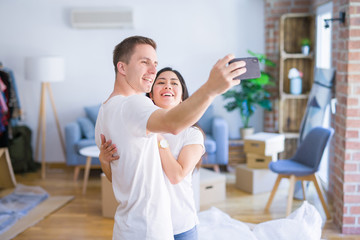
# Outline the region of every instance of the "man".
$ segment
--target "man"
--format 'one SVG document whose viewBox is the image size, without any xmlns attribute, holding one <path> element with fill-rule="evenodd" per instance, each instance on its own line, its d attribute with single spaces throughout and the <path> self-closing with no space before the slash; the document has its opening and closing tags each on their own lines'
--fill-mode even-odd
<svg viewBox="0 0 360 240">
<path fill-rule="evenodd" d="M 218 61 L 211 71 L 208 81 L 189 98 L 179 105 L 169 110 L 161 109 L 153 104 L 151 100 L 141 93 L 150 92 L 156 73 L 157 62 L 156 45 L 154 41 L 148 38 L 135 36 L 124 40 L 115 47 L 113 59 L 116 75 L 114 89 L 107 101 L 100 108 L 95 130 L 96 142 L 99 147 L 101 143 L 100 134 L 104 134 L 107 139 L 111 139 L 116 144 L 121 160 L 114 161 L 110 164 L 102 162 L 102 168 L 106 175 L 112 174 L 112 180 L 114 193 L 119 204 L 115 216 L 113 239 L 173 239 L 170 210 L 170 202 L 163 175 L 157 143 L 157 137 L 155 133 L 169 133 L 176 134 L 197 122 L 216 96 L 224 92 L 233 86 L 239 84 L 241 80 L 232 80 L 237 76 L 243 74 L 246 70 L 244 61 L 227 64 L 234 56 L 229 55 Z"/>
</svg>

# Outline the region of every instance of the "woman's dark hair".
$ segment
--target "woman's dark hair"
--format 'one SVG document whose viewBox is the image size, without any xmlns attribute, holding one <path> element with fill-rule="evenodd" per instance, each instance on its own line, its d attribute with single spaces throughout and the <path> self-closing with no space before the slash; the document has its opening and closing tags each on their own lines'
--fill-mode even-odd
<svg viewBox="0 0 360 240">
<path fill-rule="evenodd" d="M 164 72 L 170 71 L 176 74 L 176 75 L 179 80 L 182 87 L 182 101 L 183 101 L 189 97 L 188 90 L 184 79 L 180 73 L 176 70 L 175 70 L 170 67 L 166 67 L 157 72 L 157 74 L 154 83 L 154 85 L 156 81 L 160 74 Z M 146 93 L 146 96 L 149 97 L 150 97 L 149 93 Z M 153 88 L 153 87 L 152 87 L 151 92 L 152 94 Z"/>
</svg>

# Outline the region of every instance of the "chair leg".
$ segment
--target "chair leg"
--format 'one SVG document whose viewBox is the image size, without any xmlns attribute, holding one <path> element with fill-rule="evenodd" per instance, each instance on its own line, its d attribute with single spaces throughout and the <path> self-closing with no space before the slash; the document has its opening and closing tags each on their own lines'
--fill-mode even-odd
<svg viewBox="0 0 360 240">
<path fill-rule="evenodd" d="M 287 207 L 286 216 L 287 216 L 291 213 L 292 205 L 293 198 L 294 192 L 295 187 L 296 179 L 295 175 L 291 175 L 289 179 L 290 181 L 289 191 L 288 198 Z"/>
<path fill-rule="evenodd" d="M 329 211 L 327 207 L 327 205 L 323 196 L 324 193 L 321 186 L 320 187 L 319 182 L 317 177 L 314 173 L 312 176 L 311 174 L 312 181 L 313 181 L 318 194 L 322 204 L 324 210 L 327 218 L 328 220 L 331 219 L 331 216 Z"/>
<path fill-rule="evenodd" d="M 74 181 L 75 183 L 78 179 L 79 174 L 80 170 L 80 166 L 76 166 L 74 170 Z"/>
<path fill-rule="evenodd" d="M 306 199 L 306 190 L 305 183 L 302 179 L 301 183 L 303 192 L 303 197 L 305 201 Z"/>
<path fill-rule="evenodd" d="M 274 197 L 277 190 L 280 182 L 282 178 L 282 176 L 278 175 L 278 177 L 277 178 L 274 186 L 271 193 L 265 208 L 265 210 L 269 210 L 269 209 Z"/>
</svg>

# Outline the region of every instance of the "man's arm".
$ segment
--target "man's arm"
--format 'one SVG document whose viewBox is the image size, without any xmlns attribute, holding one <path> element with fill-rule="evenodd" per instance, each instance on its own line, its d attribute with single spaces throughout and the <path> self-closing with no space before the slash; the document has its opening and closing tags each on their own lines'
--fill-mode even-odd
<svg viewBox="0 0 360 240">
<path fill-rule="evenodd" d="M 108 141 L 107 142 L 105 137 L 102 133 L 100 136 L 101 138 L 101 142 L 99 158 L 100 160 L 102 170 L 106 176 L 109 181 L 112 182 L 112 174 L 110 162 L 119 159 L 119 157 L 118 155 L 114 156 L 115 153 L 117 153 L 117 149 L 114 143 L 113 145 L 111 140 Z"/>
<path fill-rule="evenodd" d="M 232 55 L 228 55 L 217 62 L 211 70 L 208 81 L 186 100 L 177 106 L 169 110 L 161 109 L 154 111 L 149 118 L 147 125 L 147 131 L 161 133 L 161 132 L 177 134 L 186 128 L 191 126 L 197 122 L 204 113 L 216 96 L 217 96 L 225 92 L 232 87 L 239 84 L 241 80 L 234 80 L 234 78 L 246 72 L 245 63 L 244 61 L 235 62 L 231 64 L 227 63 L 235 57 Z"/>
</svg>

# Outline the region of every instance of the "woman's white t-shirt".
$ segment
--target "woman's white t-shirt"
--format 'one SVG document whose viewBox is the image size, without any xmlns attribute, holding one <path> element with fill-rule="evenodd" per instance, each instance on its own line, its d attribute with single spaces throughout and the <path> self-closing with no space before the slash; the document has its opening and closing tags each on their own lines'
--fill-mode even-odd
<svg viewBox="0 0 360 240">
<path fill-rule="evenodd" d="M 175 185 L 171 183 L 164 173 L 165 181 L 170 195 L 171 205 L 171 212 L 174 235 L 187 231 L 191 229 L 199 223 L 196 210 L 194 199 L 194 195 L 192 187 L 192 170 L 182 181 Z M 187 145 L 195 144 L 199 144 L 204 147 L 204 138 L 202 132 L 196 127 L 190 127 L 183 131 L 177 135 L 167 134 L 163 134 L 169 144 L 170 149 L 176 160 L 180 152 L 183 147 Z"/>
</svg>

